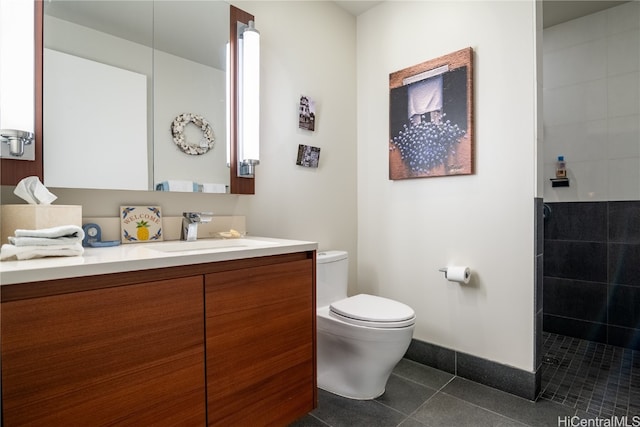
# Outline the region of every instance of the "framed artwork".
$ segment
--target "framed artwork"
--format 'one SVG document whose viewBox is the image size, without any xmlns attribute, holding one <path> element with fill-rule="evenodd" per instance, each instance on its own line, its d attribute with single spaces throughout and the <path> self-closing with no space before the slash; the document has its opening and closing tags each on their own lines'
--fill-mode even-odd
<svg viewBox="0 0 640 427">
<path fill-rule="evenodd" d="M 438 58 L 427 61 L 390 74 L 389 78 L 390 96 L 389 175 L 390 180 L 474 174 L 473 97 L 473 50 L 469 47 Z"/>
<path fill-rule="evenodd" d="M 299 103 L 299 128 L 304 129 L 311 131 L 315 130 L 316 113 L 315 110 L 315 101 L 311 98 L 307 96 L 301 95 Z"/>
<path fill-rule="evenodd" d="M 298 148 L 298 152 L 296 164 L 300 166 L 308 167 L 317 168 L 319 164 L 320 148 L 306 145 L 299 144 Z"/>
<path fill-rule="evenodd" d="M 161 241 L 163 240 L 161 211 L 159 206 L 120 206 L 121 228 L 121 241 L 124 243 L 135 243 Z"/>
</svg>

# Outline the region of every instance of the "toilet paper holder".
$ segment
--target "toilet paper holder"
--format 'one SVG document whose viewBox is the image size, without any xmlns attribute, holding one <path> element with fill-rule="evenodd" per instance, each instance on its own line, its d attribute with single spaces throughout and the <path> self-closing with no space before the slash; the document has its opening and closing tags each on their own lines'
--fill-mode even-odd
<svg viewBox="0 0 640 427">
<path fill-rule="evenodd" d="M 453 281 L 468 283 L 470 279 L 471 273 L 468 267 L 453 267 L 457 270 L 462 269 L 463 274 L 459 271 L 455 272 L 453 277 L 449 278 L 448 272 L 450 267 L 444 267 L 437 270 L 442 273 L 443 271 L 445 279 Z"/>
</svg>

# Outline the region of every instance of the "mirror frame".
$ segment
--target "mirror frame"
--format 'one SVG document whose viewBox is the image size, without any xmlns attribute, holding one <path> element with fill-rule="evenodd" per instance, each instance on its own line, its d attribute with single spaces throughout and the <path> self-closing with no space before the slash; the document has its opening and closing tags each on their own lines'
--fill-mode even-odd
<svg viewBox="0 0 640 427">
<path fill-rule="evenodd" d="M 0 181 L 1 185 L 15 185 L 23 178 L 29 176 L 38 176 L 42 182 L 44 181 L 43 172 L 43 69 L 43 27 L 44 5 L 43 0 L 34 0 L 35 6 L 35 37 L 34 46 L 35 68 L 35 88 L 34 111 L 35 144 L 36 160 L 32 161 L 25 161 L 1 158 L 0 166 L 1 172 Z M 230 92 L 231 96 L 229 108 L 231 125 L 230 134 L 230 194 L 255 194 L 255 178 L 237 177 L 237 118 L 238 98 L 237 72 L 238 68 L 237 47 L 237 33 L 238 21 L 248 25 L 249 20 L 254 20 L 254 16 L 230 4 L 230 31 L 229 35 L 231 58 L 230 64 L 231 82 Z"/>
<path fill-rule="evenodd" d="M 231 113 L 230 128 L 228 130 L 230 137 L 230 194 L 255 194 L 255 177 L 238 177 L 238 127 L 237 112 L 239 107 L 238 100 L 238 22 L 248 25 L 249 21 L 255 21 L 254 16 L 230 4 L 230 37 L 229 35 L 230 46 L 229 51 L 231 52 L 230 69 L 226 71 L 231 74 L 230 85 L 230 101 L 228 107 Z"/>
<path fill-rule="evenodd" d="M 28 176 L 38 176 L 41 182 L 43 179 L 43 143 L 42 139 L 43 129 L 43 110 L 42 106 L 43 96 L 43 26 L 44 4 L 43 0 L 34 0 L 35 5 L 34 10 L 34 68 L 34 128 L 35 160 L 30 161 L 10 159 L 4 158 L 0 159 L 0 185 L 15 185 L 22 179 Z"/>
</svg>

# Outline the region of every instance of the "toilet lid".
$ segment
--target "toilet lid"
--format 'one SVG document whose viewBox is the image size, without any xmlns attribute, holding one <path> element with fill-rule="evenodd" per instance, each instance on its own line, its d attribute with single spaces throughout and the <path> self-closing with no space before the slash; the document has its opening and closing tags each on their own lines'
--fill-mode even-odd
<svg viewBox="0 0 640 427">
<path fill-rule="evenodd" d="M 361 294 L 337 301 L 330 305 L 330 313 L 335 316 L 346 322 L 358 325 L 382 328 L 399 328 L 415 324 L 415 314 L 412 308 L 400 302 L 385 298 L 366 294 Z"/>
</svg>

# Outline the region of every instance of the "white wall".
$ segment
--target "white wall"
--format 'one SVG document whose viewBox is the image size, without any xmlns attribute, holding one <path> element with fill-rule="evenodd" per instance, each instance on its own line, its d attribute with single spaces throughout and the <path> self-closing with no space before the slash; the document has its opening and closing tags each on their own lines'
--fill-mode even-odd
<svg viewBox="0 0 640 427">
<path fill-rule="evenodd" d="M 256 17 L 256 28 L 261 32 L 261 163 L 257 168 L 256 194 L 247 200 L 249 229 L 254 233 L 286 238 L 294 238 L 319 242 L 320 249 L 342 249 L 350 252 L 350 290 L 355 291 L 357 257 L 356 244 L 357 221 L 356 192 L 356 42 L 355 18 L 330 1 L 255 1 L 233 3 Z M 316 129 L 313 133 L 298 128 L 298 107 L 301 94 L 316 100 Z M 307 168 L 295 165 L 299 144 L 321 147 L 319 168 Z"/>
<path fill-rule="evenodd" d="M 544 166 L 545 176 L 544 201 L 583 201 L 640 200 L 640 3 L 636 1 L 551 27 L 544 30 Z M 570 188 L 552 188 L 549 179 L 555 176 L 555 162 L 559 154 L 566 157 Z"/>
<path fill-rule="evenodd" d="M 417 316 L 414 338 L 533 372 L 534 292 L 534 211 L 536 154 L 535 7 L 534 1 L 488 2 L 430 2 L 386 2 L 358 17 L 358 268 L 359 290 L 397 299 L 413 306 Z M 389 73 L 468 47 L 474 48 L 476 175 L 389 181 L 388 176 L 388 145 Z M 468 286 L 448 283 L 438 269 L 452 263 L 469 265 L 475 276 Z"/>
</svg>

